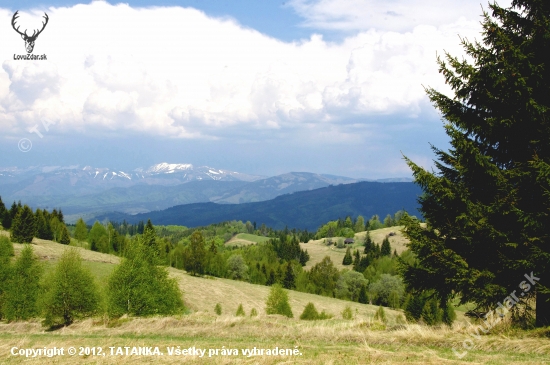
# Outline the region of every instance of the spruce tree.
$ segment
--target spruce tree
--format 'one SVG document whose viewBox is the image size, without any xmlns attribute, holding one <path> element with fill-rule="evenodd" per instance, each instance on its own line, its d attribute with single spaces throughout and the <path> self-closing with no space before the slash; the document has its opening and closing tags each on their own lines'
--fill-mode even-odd
<svg viewBox="0 0 550 365">
<path fill-rule="evenodd" d="M 41 239 L 48 240 L 52 240 L 53 238 L 53 233 L 50 226 L 49 222 L 44 215 L 44 213 L 41 209 L 37 209 L 35 213 L 36 227 L 36 236 Z"/>
<path fill-rule="evenodd" d="M 351 265 L 353 261 L 352 255 L 351 254 L 351 250 L 349 246 L 346 251 L 345 256 L 344 256 L 342 264 L 348 266 L 346 265 Z"/>
<path fill-rule="evenodd" d="M 0 218 L 1 219 L 2 227 L 7 230 L 11 228 L 12 219 L 11 218 L 10 211 L 6 209 L 3 214 Z"/>
<path fill-rule="evenodd" d="M 158 247 L 156 241 L 156 232 L 152 224 L 150 219 L 149 219 L 143 231 L 142 240 L 143 238 L 143 243 L 153 248 L 154 248 L 154 250 L 158 252 Z"/>
<path fill-rule="evenodd" d="M 4 229 L 10 229 L 12 226 L 14 220 L 19 210 L 19 206 L 17 205 L 15 201 L 11 205 L 10 209 L 5 211 L 2 224 L 3 224 Z"/>
<path fill-rule="evenodd" d="M 245 316 L 245 312 L 243 307 L 242 304 L 243 303 L 240 303 L 237 309 L 235 316 L 240 316 L 244 317 Z"/>
<path fill-rule="evenodd" d="M 366 286 L 362 286 L 359 292 L 358 301 L 360 303 L 364 304 L 368 304 L 369 300 L 367 293 Z"/>
<path fill-rule="evenodd" d="M 305 266 L 309 260 L 309 258 L 310 258 L 308 253 L 307 250 L 302 250 L 302 249 L 300 250 L 299 261 L 302 266 Z"/>
<path fill-rule="evenodd" d="M 299 318 L 302 320 L 315 320 L 319 319 L 319 314 L 315 306 L 312 302 L 309 302 L 305 307 L 302 313 Z"/>
<path fill-rule="evenodd" d="M 6 212 L 6 208 L 0 196 L 0 225 L 2 225 L 2 221 L 5 213 Z"/>
<path fill-rule="evenodd" d="M 25 205 L 22 209 L 18 210 L 18 212 L 15 217 L 12 224 L 12 241 L 20 243 L 31 243 L 33 238 L 36 233 L 36 220 L 34 214 L 29 206 Z"/>
<path fill-rule="evenodd" d="M 295 286 L 295 275 L 292 266 L 290 262 L 288 262 L 286 266 L 285 276 L 283 280 L 283 287 L 286 289 L 293 289 Z"/>
<path fill-rule="evenodd" d="M 374 248 L 374 243 L 371 238 L 370 236 L 370 232 L 368 229 L 364 240 L 364 247 L 365 245 L 364 253 L 367 254 L 374 251 L 375 247 Z"/>
<path fill-rule="evenodd" d="M 390 239 L 386 236 L 383 241 L 382 244 L 381 249 L 381 253 L 380 251 L 381 256 L 390 256 L 391 254 L 391 246 L 389 240 Z"/>
<path fill-rule="evenodd" d="M 361 258 L 361 256 L 359 250 L 355 250 L 354 252 L 353 261 L 353 266 L 354 270 L 357 271 L 355 268 L 359 265 Z"/>
<path fill-rule="evenodd" d="M 425 229 L 416 220 L 406 217 L 406 234 L 410 240 L 410 248 L 417 256 L 418 264 L 405 266 L 404 277 L 408 287 L 418 292 L 434 289 L 442 307 L 456 294 L 462 303 L 475 302 L 479 309 L 490 310 L 515 290 L 517 295 L 520 282 L 532 277 L 530 292 L 522 289 L 520 303 L 509 308 L 514 312 L 522 306 L 521 301 L 536 296 L 536 326 L 550 326 L 550 303 L 549 299 L 550 275 L 550 193 L 550 60 L 547 55 L 550 45 L 550 2 L 538 0 L 513 0 L 510 9 L 489 3 L 490 13 L 484 13 L 482 43 L 463 40 L 462 44 L 472 63 L 446 54 L 445 60 L 438 59 L 441 73 L 454 92 L 454 97 L 449 97 L 431 88 L 427 89 L 428 96 L 445 118 L 445 128 L 453 146 L 448 152 L 432 147 L 438 159 L 435 173 L 425 170 L 408 159 L 416 181 L 425 192 L 420 199 L 421 211 L 427 222 Z"/>
<path fill-rule="evenodd" d="M 66 245 L 69 245 L 70 243 L 70 235 L 68 230 L 64 223 L 61 231 L 61 235 L 59 243 Z"/>
</svg>

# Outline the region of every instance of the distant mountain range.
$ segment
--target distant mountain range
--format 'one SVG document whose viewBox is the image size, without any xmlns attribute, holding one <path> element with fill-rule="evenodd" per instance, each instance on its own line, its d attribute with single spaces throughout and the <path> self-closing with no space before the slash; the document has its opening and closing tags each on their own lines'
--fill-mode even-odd
<svg viewBox="0 0 550 365">
<path fill-rule="evenodd" d="M 75 221 L 79 216 L 92 217 L 105 212 L 112 211 L 133 214 L 165 209 L 176 205 L 205 202 L 213 202 L 223 204 L 238 204 L 271 200 L 281 195 L 340 184 L 349 184 L 367 180 L 337 176 L 300 172 L 293 172 L 272 177 L 247 174 L 204 166 L 195 167 L 191 164 L 177 164 L 161 163 L 145 168 L 139 168 L 125 171 L 87 166 L 40 166 L 25 168 L 0 168 L 0 195 L 6 204 L 19 200 L 31 206 L 51 209 L 55 207 L 62 208 L 68 221 Z M 379 181 L 387 182 L 398 181 L 411 181 L 411 179 L 384 179 Z"/>
<path fill-rule="evenodd" d="M 163 210 L 134 215 L 115 212 L 99 215 L 87 221 L 91 224 L 96 220 L 103 221 L 113 221 L 135 223 L 151 219 L 154 224 L 163 225 L 184 225 L 189 227 L 202 226 L 229 220 L 238 220 L 256 222 L 258 226 L 263 223 L 275 229 L 281 229 L 286 226 L 314 231 L 322 224 L 340 217 L 344 218 L 349 215 L 355 218 L 359 215 L 363 215 L 367 220 L 377 213 L 382 221 L 387 214 L 392 215 L 399 210 L 406 210 L 409 214 L 419 216 L 417 199 L 422 190 L 416 185 L 410 182 L 390 182 L 386 183 L 376 182 L 359 182 L 328 187 L 282 195 L 270 200 L 260 202 L 236 204 L 196 203 L 176 206 Z"/>
</svg>

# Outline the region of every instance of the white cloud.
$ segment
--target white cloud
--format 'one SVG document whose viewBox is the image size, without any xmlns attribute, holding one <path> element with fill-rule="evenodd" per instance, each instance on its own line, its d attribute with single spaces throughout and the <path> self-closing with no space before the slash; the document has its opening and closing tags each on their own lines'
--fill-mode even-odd
<svg viewBox="0 0 550 365">
<path fill-rule="evenodd" d="M 36 42 L 34 54 L 47 54 L 48 61 L 15 61 L 12 55 L 24 53 L 23 40 L 10 28 L 11 13 L 0 8 L 0 58 L 3 62 L 0 72 L 0 117 L 10 133 L 27 130 L 45 115 L 59 122 L 60 131 L 127 131 L 179 138 L 220 138 L 226 130 L 241 126 L 247 129 L 274 131 L 300 127 L 307 131 L 312 122 L 329 124 L 319 134 L 326 139 L 328 130 L 332 136 L 346 136 L 349 132 L 338 130 L 347 117 L 379 115 L 396 114 L 416 117 L 427 104 L 422 84 L 444 89 L 442 77 L 437 73 L 436 52 L 445 49 L 454 54 L 461 53 L 457 34 L 473 37 L 479 30 L 478 22 L 465 19 L 435 26 L 418 25 L 403 33 L 373 29 L 350 36 L 339 44 L 326 42 L 318 34 L 302 42 L 286 43 L 243 27 L 231 20 L 211 18 L 192 8 L 133 8 L 123 4 L 114 6 L 104 2 L 94 2 L 87 5 L 48 9 L 49 23 Z M 348 2 L 322 1 L 317 4 L 329 10 Z M 41 12 L 36 12 L 34 20 L 40 22 Z M 340 12 L 349 11 L 345 5 Z"/>
<path fill-rule="evenodd" d="M 415 26 L 422 25 L 439 26 L 456 22 L 462 18 L 479 22 L 482 9 L 489 10 L 488 1 L 484 0 L 465 0 L 461 1 L 451 0 L 322 0 L 290 0 L 288 6 L 292 7 L 298 14 L 305 18 L 304 26 L 314 28 L 347 31 L 367 30 L 371 29 L 402 32 L 412 30 Z M 512 4 L 510 0 L 499 1 L 499 6 L 508 6 Z"/>
</svg>

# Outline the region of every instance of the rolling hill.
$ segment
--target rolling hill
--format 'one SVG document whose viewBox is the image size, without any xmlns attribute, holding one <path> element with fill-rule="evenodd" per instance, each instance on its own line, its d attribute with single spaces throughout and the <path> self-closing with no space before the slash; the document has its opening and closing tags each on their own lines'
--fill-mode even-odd
<svg viewBox="0 0 550 365">
<path fill-rule="evenodd" d="M 282 229 L 286 226 L 293 228 L 315 230 L 322 224 L 340 217 L 363 215 L 366 219 L 377 213 L 382 219 L 388 214 L 393 214 L 399 210 L 403 209 L 413 215 L 419 216 L 417 198 L 421 192 L 420 188 L 415 184 L 405 182 L 399 183 L 359 182 L 350 184 L 345 184 L 283 195 L 271 200 L 261 202 L 238 204 L 228 204 L 202 203 L 179 205 L 164 210 L 132 215 L 115 212 L 99 215 L 87 221 L 91 224 L 96 220 L 102 221 L 107 220 L 134 223 L 151 219 L 154 224 L 161 225 L 184 225 L 190 227 L 201 226 L 229 220 L 238 220 L 255 222 L 259 225 L 263 223 L 275 229 Z"/>
<path fill-rule="evenodd" d="M 258 363 L 270 365 L 285 363 L 316 364 L 355 364 L 374 363 L 395 364 L 408 363 L 423 364 L 460 363 L 452 349 L 462 352 L 462 341 L 473 338 L 472 324 L 459 320 L 451 327 L 429 327 L 418 324 L 397 324 L 397 317 L 403 312 L 386 308 L 388 325 L 373 320 L 375 306 L 293 291 L 289 291 L 290 304 L 294 313 L 293 319 L 277 315 L 266 315 L 264 309 L 269 287 L 224 279 L 191 276 L 182 271 L 169 269 L 170 276 L 176 279 L 183 292 L 184 301 L 190 310 L 189 314 L 166 317 L 155 316 L 148 318 L 124 317 L 116 319 L 99 316 L 79 321 L 55 331 L 45 331 L 40 319 L 10 322 L 0 321 L 0 340 L 4 349 L 0 354 L 0 362 L 10 364 L 40 364 L 51 362 L 58 364 L 137 364 L 153 362 L 163 364 L 189 363 L 198 364 Z M 547 335 L 544 331 L 521 332 L 511 331 L 500 334 L 504 329 L 497 328 L 475 339 L 475 350 L 469 351 L 467 360 L 476 363 L 509 364 L 546 364 L 549 354 Z M 102 288 L 109 274 L 120 259 L 115 256 L 79 249 L 85 264 L 91 271 Z M 54 242 L 34 239 L 33 249 L 49 271 L 68 247 Z M 51 358 L 44 356 L 29 357 L 12 355 L 11 350 L 26 349 L 65 348 L 65 354 Z M 334 315 L 333 319 L 318 321 L 304 321 L 297 318 L 309 301 L 318 309 Z M 130 354 L 112 355 L 110 349 L 110 348 L 159 347 L 164 356 L 134 355 Z M 240 349 L 261 349 L 286 348 L 299 350 L 298 356 L 245 355 Z M 194 355 L 169 356 L 168 349 L 176 348 L 181 349 L 205 349 L 207 354 L 204 358 Z M 68 348 L 103 350 L 103 355 L 96 356 L 90 353 L 67 354 Z M 238 355 L 225 356 L 220 353 L 208 356 L 209 349 L 237 349 Z M 353 320 L 342 319 L 341 314 L 346 305 L 352 309 Z M 239 317 L 234 314 L 239 304 L 243 305 L 247 316 Z M 221 303 L 222 315 L 214 315 L 215 303 Z M 21 252 L 22 245 L 15 244 L 16 256 Z M 253 308 L 257 310 L 258 316 L 248 316 Z"/>
</svg>

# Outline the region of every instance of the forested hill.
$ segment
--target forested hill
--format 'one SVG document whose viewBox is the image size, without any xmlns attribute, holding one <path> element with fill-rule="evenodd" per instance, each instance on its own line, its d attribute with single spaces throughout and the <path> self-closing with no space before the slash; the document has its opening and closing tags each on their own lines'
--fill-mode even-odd
<svg viewBox="0 0 550 365">
<path fill-rule="evenodd" d="M 88 222 L 108 220 L 121 222 L 125 220 L 130 223 L 135 223 L 149 219 L 156 225 L 184 225 L 190 227 L 201 226 L 229 220 L 238 220 L 255 222 L 259 225 L 263 223 L 275 229 L 283 229 L 284 227 L 314 230 L 328 221 L 347 216 L 355 217 L 362 215 L 367 218 L 377 214 L 383 219 L 387 214 L 393 214 L 399 210 L 405 209 L 409 214 L 419 216 L 417 199 L 421 192 L 420 188 L 413 183 L 406 182 L 392 183 L 365 182 L 333 186 L 307 191 L 298 192 L 281 196 L 271 200 L 261 202 L 238 204 L 197 203 L 175 206 L 164 210 L 135 215 L 131 215 L 114 212 L 100 215 Z"/>
</svg>

